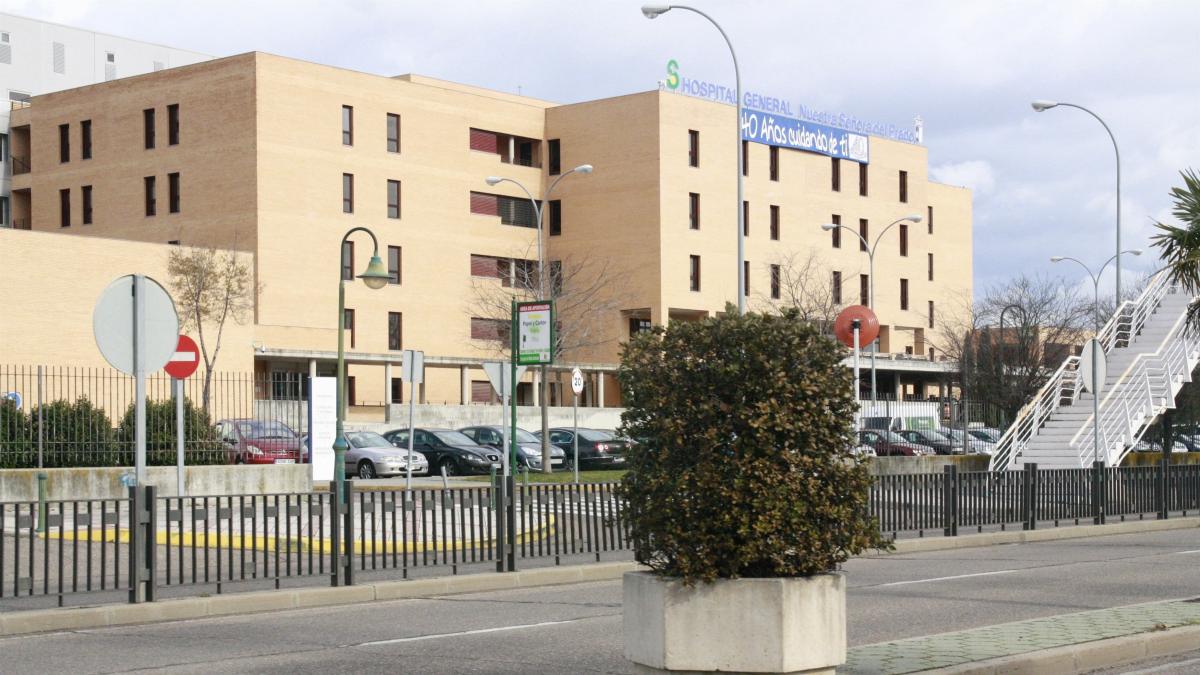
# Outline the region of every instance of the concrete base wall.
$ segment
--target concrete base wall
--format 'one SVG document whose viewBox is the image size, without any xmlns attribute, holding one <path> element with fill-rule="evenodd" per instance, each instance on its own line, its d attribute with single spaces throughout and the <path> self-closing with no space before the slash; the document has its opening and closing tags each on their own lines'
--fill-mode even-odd
<svg viewBox="0 0 1200 675">
<path fill-rule="evenodd" d="M 22 469 L 0 470 L 0 501 L 34 501 L 38 499 L 37 473 L 47 473 L 47 499 L 117 499 L 128 497 L 128 489 L 122 482 L 122 475 L 133 473 L 133 467 L 106 467 L 101 468 L 49 469 Z M 312 488 L 309 465 L 279 465 L 267 466 L 232 465 L 228 466 L 198 466 L 185 468 L 185 494 L 192 496 L 211 495 L 309 492 Z M 177 496 L 177 476 L 175 467 L 147 467 L 147 484 L 156 486 L 160 496 Z"/>
<path fill-rule="evenodd" d="M 414 405 L 414 425 L 420 427 L 450 428 L 454 429 L 477 425 L 496 425 L 501 422 L 502 414 L 501 407 L 496 405 L 419 405 Z M 590 408 L 579 407 L 579 427 L 613 430 L 620 426 L 620 418 L 623 408 Z M 393 405 L 391 422 L 377 423 L 352 422 L 352 427 L 382 430 L 406 427 L 408 419 L 408 405 Z M 517 425 L 533 433 L 541 429 L 540 408 L 532 406 L 517 406 Z M 573 422 L 572 407 L 549 407 L 548 411 L 549 427 L 570 427 Z"/>
<path fill-rule="evenodd" d="M 932 473 L 940 473 L 944 471 L 944 467 L 952 465 L 957 467 L 960 472 L 971 471 L 988 471 L 990 457 L 986 455 L 930 455 L 932 456 L 911 457 L 889 456 L 872 458 L 869 462 L 870 471 L 872 475 L 902 475 Z"/>
</svg>

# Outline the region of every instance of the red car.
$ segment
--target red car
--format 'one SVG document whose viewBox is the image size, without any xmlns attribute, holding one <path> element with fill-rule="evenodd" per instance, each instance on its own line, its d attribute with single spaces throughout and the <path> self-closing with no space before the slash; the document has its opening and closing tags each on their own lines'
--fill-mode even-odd
<svg viewBox="0 0 1200 675">
<path fill-rule="evenodd" d="M 263 421 L 251 419 L 231 419 L 219 421 L 216 426 L 218 433 L 228 454 L 228 462 L 238 464 L 294 464 L 301 460 L 301 442 L 297 434 L 284 423 L 277 421 Z"/>
</svg>

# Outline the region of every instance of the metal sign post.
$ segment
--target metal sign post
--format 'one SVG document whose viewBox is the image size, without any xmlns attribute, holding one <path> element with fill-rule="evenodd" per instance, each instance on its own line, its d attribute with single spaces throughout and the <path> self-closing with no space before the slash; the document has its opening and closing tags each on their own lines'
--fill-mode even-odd
<svg viewBox="0 0 1200 675">
<path fill-rule="evenodd" d="M 579 483 L 578 431 L 578 399 L 584 388 L 584 378 L 581 370 L 577 367 L 573 369 L 571 382 L 574 395 L 573 410 L 574 425 L 573 430 L 573 464 L 574 482 Z"/>
<path fill-rule="evenodd" d="M 854 395 L 857 402 L 860 395 L 860 373 L 859 356 L 861 344 L 860 342 L 861 324 L 860 320 L 856 319 L 852 321 L 853 337 L 853 354 L 854 386 Z"/>
<path fill-rule="evenodd" d="M 423 363 L 424 355 L 423 351 L 411 350 L 404 350 L 402 358 L 402 380 L 410 381 L 410 390 L 407 457 L 406 462 L 406 490 L 411 490 L 412 465 L 414 442 L 414 417 L 415 399 L 417 395 L 417 385 L 423 382 L 423 374 L 424 370 Z"/>
<path fill-rule="evenodd" d="M 177 495 L 181 497 L 185 495 L 185 436 L 184 391 L 183 380 L 194 373 L 199 363 L 199 350 L 192 338 L 182 335 L 178 339 L 176 350 L 164 369 L 173 379 L 176 406 Z"/>
</svg>

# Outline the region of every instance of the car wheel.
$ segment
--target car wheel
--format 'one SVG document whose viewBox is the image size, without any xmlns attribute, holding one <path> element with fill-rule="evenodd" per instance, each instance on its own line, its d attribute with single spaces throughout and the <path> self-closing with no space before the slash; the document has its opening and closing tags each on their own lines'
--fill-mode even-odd
<svg viewBox="0 0 1200 675">
<path fill-rule="evenodd" d="M 364 460 L 358 464 L 358 477 L 362 479 L 374 479 L 377 475 L 373 463 L 367 460 Z"/>
<path fill-rule="evenodd" d="M 456 463 L 451 459 L 448 458 L 443 460 L 439 466 L 439 473 L 442 473 L 447 476 L 453 476 L 460 475 Z"/>
</svg>

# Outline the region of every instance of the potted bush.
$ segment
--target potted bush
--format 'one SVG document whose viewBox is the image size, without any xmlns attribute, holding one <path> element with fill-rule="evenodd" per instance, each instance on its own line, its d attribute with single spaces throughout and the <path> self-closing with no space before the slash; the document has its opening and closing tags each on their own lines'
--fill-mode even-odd
<svg viewBox="0 0 1200 675">
<path fill-rule="evenodd" d="M 629 470 L 621 486 L 636 559 L 652 571 L 627 573 L 623 583 L 625 654 L 634 663 L 651 670 L 794 672 L 830 670 L 846 660 L 845 584 L 838 564 L 867 549 L 889 547 L 867 510 L 870 479 L 866 466 L 852 455 L 855 402 L 841 347 L 793 313 L 739 315 L 729 306 L 724 315 L 695 322 L 676 321 L 635 337 L 624 348 L 619 376 L 627 406 L 622 425 L 625 434 L 640 441 L 627 453 Z"/>
</svg>

